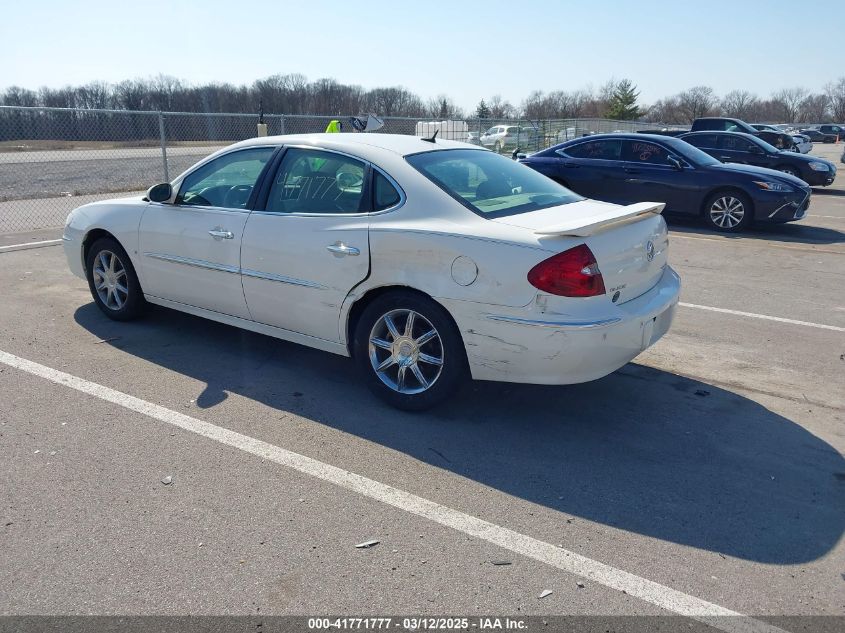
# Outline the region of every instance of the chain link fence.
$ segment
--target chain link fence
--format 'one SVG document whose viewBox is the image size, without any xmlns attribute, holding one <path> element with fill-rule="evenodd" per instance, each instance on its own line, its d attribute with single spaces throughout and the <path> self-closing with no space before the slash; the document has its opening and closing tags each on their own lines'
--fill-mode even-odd
<svg viewBox="0 0 845 633">
<path fill-rule="evenodd" d="M 142 194 L 150 185 L 171 180 L 205 156 L 219 148 L 257 135 L 258 116 L 251 114 L 209 114 L 0 106 L 0 234 L 61 226 L 70 210 L 93 200 Z M 535 151 L 585 134 L 635 130 L 657 124 L 603 119 L 537 120 L 515 120 L 469 119 L 442 121 L 385 116 L 382 133 L 430 136 L 437 130 L 439 138 L 457 140 L 484 146 L 503 153 Z M 324 132 L 332 120 L 340 121 L 344 132 L 354 132 L 347 116 L 273 115 L 263 115 L 270 135 Z"/>
</svg>

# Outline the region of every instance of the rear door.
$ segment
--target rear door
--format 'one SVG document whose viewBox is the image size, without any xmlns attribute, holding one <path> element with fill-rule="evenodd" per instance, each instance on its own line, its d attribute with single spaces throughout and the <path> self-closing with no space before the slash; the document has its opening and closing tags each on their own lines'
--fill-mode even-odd
<svg viewBox="0 0 845 633">
<path fill-rule="evenodd" d="M 248 215 L 248 202 L 261 173 L 277 148 L 270 146 L 232 151 L 199 167 L 182 181 L 174 204 L 150 202 L 143 216 L 139 229 L 139 241 L 145 293 L 175 302 L 243 318 L 249 318 L 240 279 L 240 258 L 241 240 Z"/>
<path fill-rule="evenodd" d="M 366 162 L 343 154 L 311 148 L 289 147 L 277 161 L 278 165 L 266 183 L 258 209 L 251 214 L 245 228 L 241 257 L 243 289 L 252 318 L 259 322 L 333 342 L 340 341 L 339 318 L 341 305 L 350 290 L 369 275 L 369 213 L 373 207 L 372 197 L 375 193 L 377 209 L 399 205 L 401 197 L 396 188 L 382 173 L 371 183 L 372 169 Z"/>
<path fill-rule="evenodd" d="M 560 176 L 572 190 L 586 197 L 609 202 L 620 202 L 624 200 L 622 191 L 625 174 L 623 170 L 621 139 L 601 139 L 592 141 L 586 141 L 558 150 Z"/>
</svg>

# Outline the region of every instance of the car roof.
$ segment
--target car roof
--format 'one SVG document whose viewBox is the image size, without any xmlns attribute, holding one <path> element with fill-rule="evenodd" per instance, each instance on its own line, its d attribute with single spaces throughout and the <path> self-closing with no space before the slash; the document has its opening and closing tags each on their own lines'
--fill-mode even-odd
<svg viewBox="0 0 845 633">
<path fill-rule="evenodd" d="M 754 135 L 748 133 L 736 131 L 731 131 L 713 130 L 711 131 L 701 131 L 689 132 L 680 136 L 703 135 L 719 135 L 740 136 L 755 139 L 759 138 Z"/>
<path fill-rule="evenodd" d="M 436 138 L 434 143 L 423 140 L 420 136 L 397 134 L 361 133 L 315 133 L 272 136 L 251 138 L 232 145 L 229 149 L 240 147 L 255 147 L 265 145 L 281 145 L 285 144 L 312 145 L 316 147 L 341 151 L 364 147 L 381 150 L 402 156 L 424 152 L 446 149 L 472 149 L 478 151 L 488 151 L 467 143 Z"/>
</svg>

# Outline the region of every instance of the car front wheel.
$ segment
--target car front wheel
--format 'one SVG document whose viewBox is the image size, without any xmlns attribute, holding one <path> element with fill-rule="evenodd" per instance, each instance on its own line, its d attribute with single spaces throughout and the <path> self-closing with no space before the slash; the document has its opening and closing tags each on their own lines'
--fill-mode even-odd
<svg viewBox="0 0 845 633">
<path fill-rule="evenodd" d="M 800 174 L 797 169 L 791 166 L 785 165 L 777 168 L 779 172 L 780 171 L 789 175 L 800 178 Z"/>
<path fill-rule="evenodd" d="M 117 241 L 112 238 L 100 238 L 91 245 L 86 258 L 86 275 L 92 296 L 99 309 L 111 319 L 122 321 L 134 319 L 142 313 L 146 304 L 134 267 L 125 251 Z"/>
<path fill-rule="evenodd" d="M 748 197 L 738 192 L 717 192 L 709 197 L 705 203 L 704 210 L 704 216 L 707 223 L 713 228 L 721 232 L 737 232 L 743 230 L 751 222 L 752 216 L 751 202 Z"/>
<path fill-rule="evenodd" d="M 405 410 L 417 411 L 427 409 L 445 400 L 457 390 L 468 374 L 466 356 L 462 340 L 452 319 L 443 307 L 431 300 L 414 292 L 397 291 L 380 296 L 367 306 L 359 319 L 354 336 L 354 354 L 356 362 L 368 385 L 375 394 L 393 406 Z"/>
</svg>

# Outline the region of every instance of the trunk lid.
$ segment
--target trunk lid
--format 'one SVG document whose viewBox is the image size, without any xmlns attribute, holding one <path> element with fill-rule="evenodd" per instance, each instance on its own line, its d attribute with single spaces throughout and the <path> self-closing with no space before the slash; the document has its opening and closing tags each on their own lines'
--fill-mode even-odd
<svg viewBox="0 0 845 633">
<path fill-rule="evenodd" d="M 647 202 L 623 206 L 588 200 L 538 211 L 495 219 L 494 221 L 532 230 L 546 249 L 562 252 L 584 242 L 594 254 L 606 288 L 606 299 L 609 303 L 618 291 L 619 295 L 614 303 L 618 305 L 639 297 L 658 283 L 668 262 L 668 231 L 662 216 L 663 204 Z"/>
</svg>

